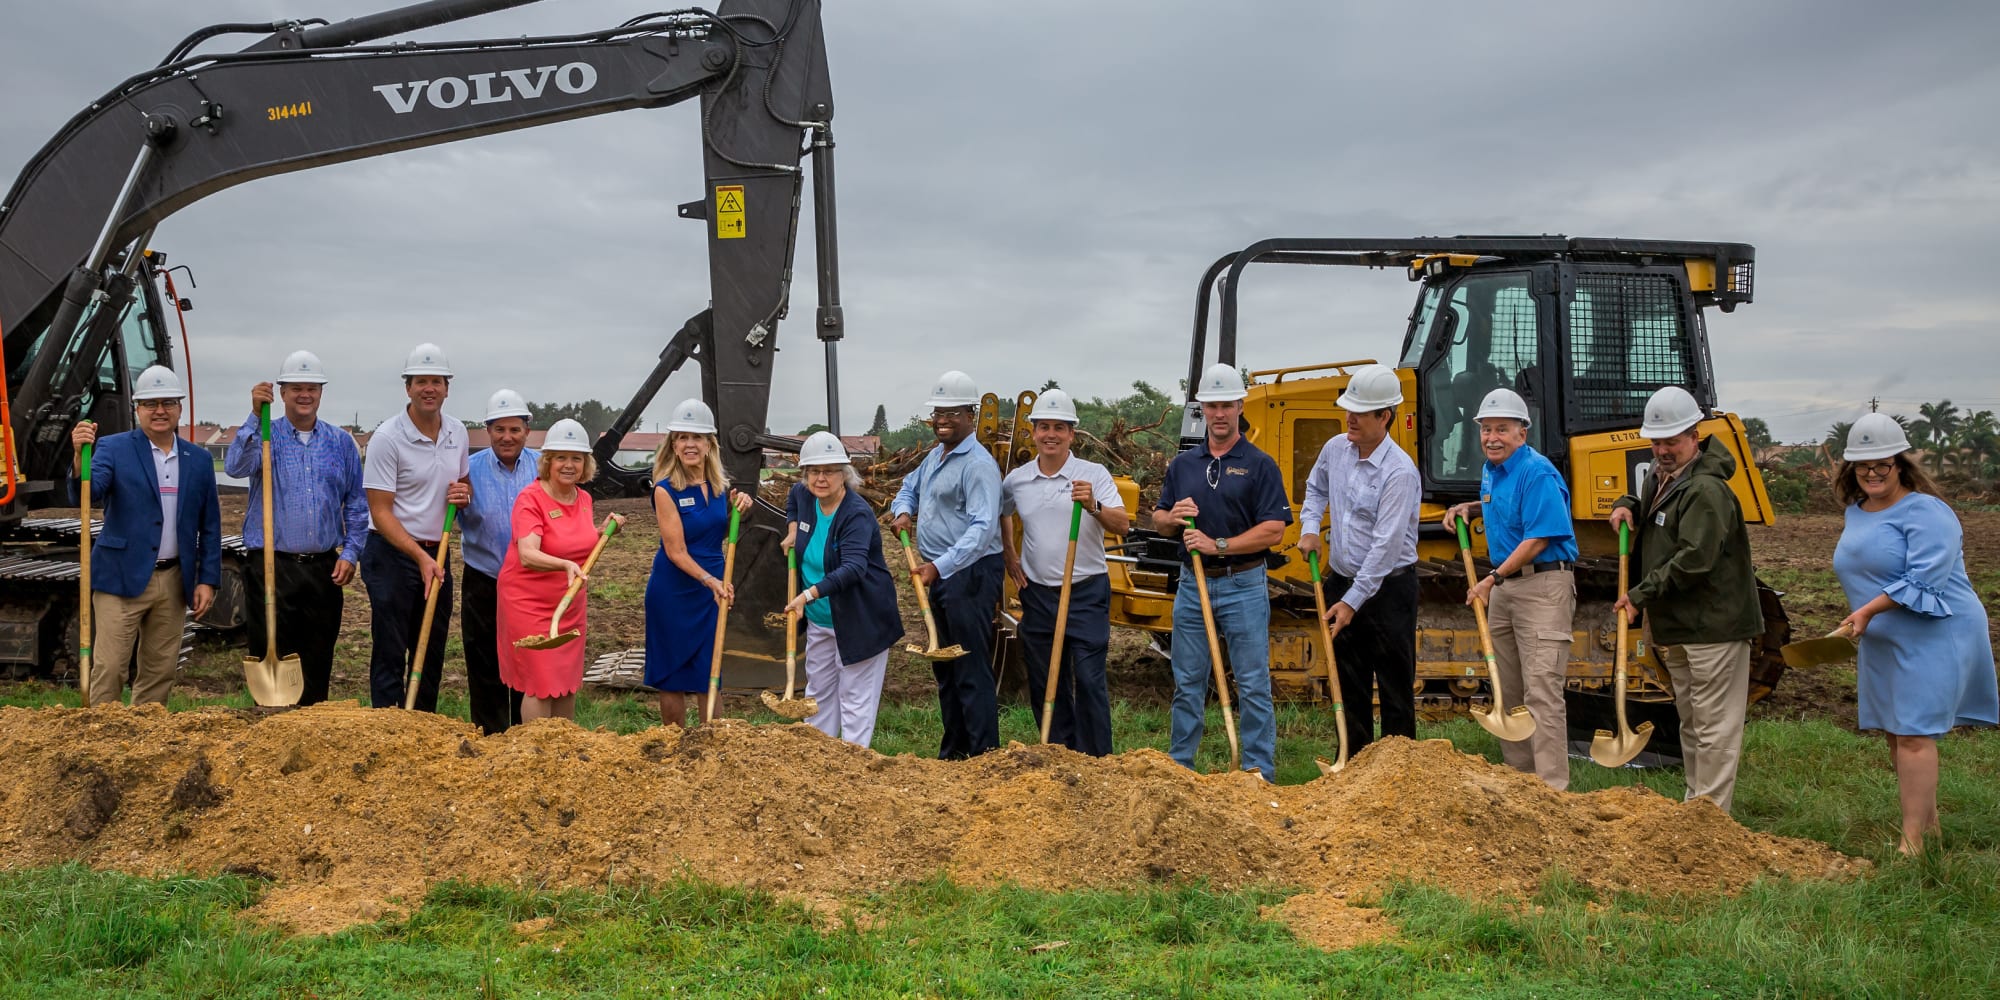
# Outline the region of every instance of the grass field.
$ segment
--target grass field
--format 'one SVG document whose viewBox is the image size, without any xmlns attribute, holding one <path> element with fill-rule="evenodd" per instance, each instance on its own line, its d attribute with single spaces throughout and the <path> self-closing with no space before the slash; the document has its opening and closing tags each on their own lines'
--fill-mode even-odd
<svg viewBox="0 0 2000 1000">
<path fill-rule="evenodd" d="M 1374 902 L 1400 931 L 1395 941 L 1331 953 L 1307 946 L 1258 913 L 1288 891 L 1214 892 L 1199 885 L 1059 893 L 958 887 L 942 879 L 848 900 L 845 912 L 815 911 L 799 903 L 696 880 L 540 894 L 457 882 L 437 887 L 411 917 L 320 938 L 286 938 L 236 918 L 260 894 L 262 883 L 237 877 L 142 879 L 72 867 L 0 872 L 0 996 L 625 996 L 890 997 L 971 996 L 1385 996 L 1522 997 L 1989 996 L 2000 977 L 2000 788 L 2000 733 L 1958 735 L 1944 746 L 1944 848 L 1914 861 L 1894 856 L 1895 790 L 1879 741 L 1813 720 L 1757 722 L 1749 729 L 1737 817 L 1752 828 L 1819 840 L 1879 863 L 1873 876 L 1845 883 L 1764 882 L 1735 898 L 1596 897 L 1557 872 L 1532 899 L 1472 903 L 1419 884 L 1393 886 Z M 1321 710 L 1290 706 L 1280 714 L 1282 782 L 1308 780 L 1333 735 Z M 938 732 L 934 706 L 889 706 L 877 734 L 882 751 L 934 754 Z M 626 732 L 654 724 L 649 705 L 629 695 L 586 697 L 581 722 Z M 1641 780 L 1667 796 L 1681 793 L 1677 771 L 1608 771 L 1578 760 L 1572 786 L 1582 791 Z M 1164 710 L 1120 704 L 1115 721 L 1119 748 L 1165 745 Z M 1497 759 L 1497 745 L 1474 724 L 1456 722 L 1424 731 Z M 0 692 L 0 704 L 71 703 L 73 693 L 26 685 Z M 1003 716 L 1003 739 L 1033 739 L 1028 713 L 1014 708 Z M 448 692 L 443 710 L 462 715 L 464 704 Z"/>
</svg>

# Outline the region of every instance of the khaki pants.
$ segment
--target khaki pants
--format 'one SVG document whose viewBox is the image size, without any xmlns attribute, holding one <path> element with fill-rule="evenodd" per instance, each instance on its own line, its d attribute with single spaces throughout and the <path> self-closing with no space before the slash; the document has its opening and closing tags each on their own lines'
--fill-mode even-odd
<svg viewBox="0 0 2000 1000">
<path fill-rule="evenodd" d="M 141 596 L 126 598 L 99 591 L 92 594 L 94 640 L 90 695 L 92 705 L 118 703 L 136 647 L 138 667 L 132 694 L 132 705 L 150 702 L 165 704 L 177 672 L 181 640 L 188 612 L 183 595 L 181 570 L 177 567 L 155 571 Z"/>
<path fill-rule="evenodd" d="M 1564 694 L 1567 665 L 1570 657 L 1575 599 L 1574 574 L 1567 570 L 1542 572 L 1506 581 L 1493 589 L 1488 618 L 1505 706 L 1527 705 L 1537 727 L 1526 741 L 1502 741 L 1503 760 L 1513 769 L 1534 773 L 1555 790 L 1566 790 L 1569 778 L 1566 717 Z"/>
<path fill-rule="evenodd" d="M 1655 647 L 1668 672 L 1680 721 L 1680 736 L 1686 783 L 1686 798 L 1707 797 L 1727 813 L 1731 811 L 1747 707 L 1751 643 L 1747 640 Z"/>
</svg>

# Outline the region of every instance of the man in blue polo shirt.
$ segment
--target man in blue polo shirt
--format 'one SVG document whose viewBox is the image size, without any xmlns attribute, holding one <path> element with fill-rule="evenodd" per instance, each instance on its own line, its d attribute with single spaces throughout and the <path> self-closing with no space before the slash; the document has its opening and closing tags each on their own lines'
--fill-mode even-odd
<svg viewBox="0 0 2000 1000">
<path fill-rule="evenodd" d="M 1555 790 L 1566 790 L 1569 777 L 1564 686 L 1571 645 L 1575 596 L 1573 564 L 1578 554 L 1566 481 L 1551 462 L 1526 443 L 1531 419 L 1523 398 L 1504 387 L 1487 394 L 1475 416 L 1485 457 L 1479 503 L 1459 504 L 1446 512 L 1444 526 L 1453 530 L 1458 520 L 1483 516 L 1491 572 L 1471 586 L 1466 602 L 1485 600 L 1505 704 L 1526 704 L 1535 722 L 1535 732 L 1525 741 L 1502 741 L 1503 759 L 1513 769 L 1533 772 Z"/>
<path fill-rule="evenodd" d="M 1276 462 L 1241 436 L 1240 422 L 1246 390 L 1240 374 L 1231 364 L 1216 364 L 1205 371 L 1196 391 L 1206 431 L 1204 446 L 1182 451 L 1168 465 L 1152 523 L 1157 532 L 1181 535 L 1187 551 L 1201 553 L 1218 636 L 1225 643 L 1241 712 L 1242 767 L 1260 772 L 1267 781 L 1275 779 L 1275 726 L 1269 671 L 1269 600 L 1264 563 L 1269 549 L 1280 541 L 1293 516 Z M 1207 688 L 1212 671 L 1200 602 L 1190 556 L 1176 591 L 1171 657 L 1175 686 L 1171 715 L 1171 757 L 1191 769 L 1205 726 Z"/>
</svg>

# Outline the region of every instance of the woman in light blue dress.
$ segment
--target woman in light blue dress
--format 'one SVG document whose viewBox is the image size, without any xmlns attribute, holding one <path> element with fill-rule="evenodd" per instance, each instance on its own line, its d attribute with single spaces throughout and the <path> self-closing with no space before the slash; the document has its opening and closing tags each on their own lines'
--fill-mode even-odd
<svg viewBox="0 0 2000 1000">
<path fill-rule="evenodd" d="M 1836 483 L 1836 494 L 1846 508 L 1845 527 L 1834 555 L 1834 568 L 1853 612 L 1840 625 L 1858 640 L 1858 711 L 1860 728 L 1885 731 L 1898 781 L 1903 826 L 1898 850 L 1913 855 L 1938 828 L 1938 738 L 1955 727 L 2000 724 L 2000 697 L 1986 613 L 1965 569 L 1961 522 L 1911 455 L 1902 427 L 1886 415 L 1868 414 L 1854 423 Z"/>
</svg>

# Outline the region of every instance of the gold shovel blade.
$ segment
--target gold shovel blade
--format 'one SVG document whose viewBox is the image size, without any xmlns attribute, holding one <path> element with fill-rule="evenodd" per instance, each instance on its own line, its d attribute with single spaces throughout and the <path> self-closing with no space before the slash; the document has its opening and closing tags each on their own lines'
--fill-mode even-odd
<svg viewBox="0 0 2000 1000">
<path fill-rule="evenodd" d="M 304 684 L 300 658 L 295 654 L 276 659 L 267 658 L 257 659 L 247 658 L 242 662 L 245 684 L 257 705 L 264 707 L 283 707 L 296 705 L 302 696 Z"/>
<path fill-rule="evenodd" d="M 816 699 L 809 698 L 783 699 L 766 690 L 761 693 L 760 697 L 765 706 L 774 713 L 789 719 L 802 720 L 818 713 L 819 709 Z"/>
<path fill-rule="evenodd" d="M 1517 705 L 1507 710 L 1503 717 L 1500 713 L 1471 711 L 1473 718 L 1485 729 L 1502 740 L 1516 742 L 1528 739 L 1536 730 L 1536 724 L 1526 705 Z"/>
<path fill-rule="evenodd" d="M 1339 772 L 1347 765 L 1345 760 L 1330 762 L 1322 757 L 1315 757 L 1315 763 L 1322 777 Z"/>
<path fill-rule="evenodd" d="M 1623 739 L 1613 731 L 1600 729 L 1595 732 L 1591 745 L 1590 754 L 1593 761 L 1607 768 L 1623 767 L 1645 749 L 1654 728 L 1652 722 L 1643 722 L 1630 733 L 1630 739 Z"/>
<path fill-rule="evenodd" d="M 1780 648 L 1781 655 L 1788 668 L 1806 668 L 1852 661 L 1856 658 L 1857 648 L 1856 643 L 1843 634 L 1792 642 Z"/>
<path fill-rule="evenodd" d="M 905 645 L 905 651 L 913 655 L 933 660 L 953 660 L 966 655 L 966 651 L 959 645 L 953 645 L 937 649 L 928 649 L 920 644 L 910 643 Z"/>
<path fill-rule="evenodd" d="M 533 650 L 543 650 L 561 647 L 580 637 L 580 631 L 573 630 L 556 635 L 532 635 L 516 641 L 514 645 L 518 648 Z"/>
</svg>

